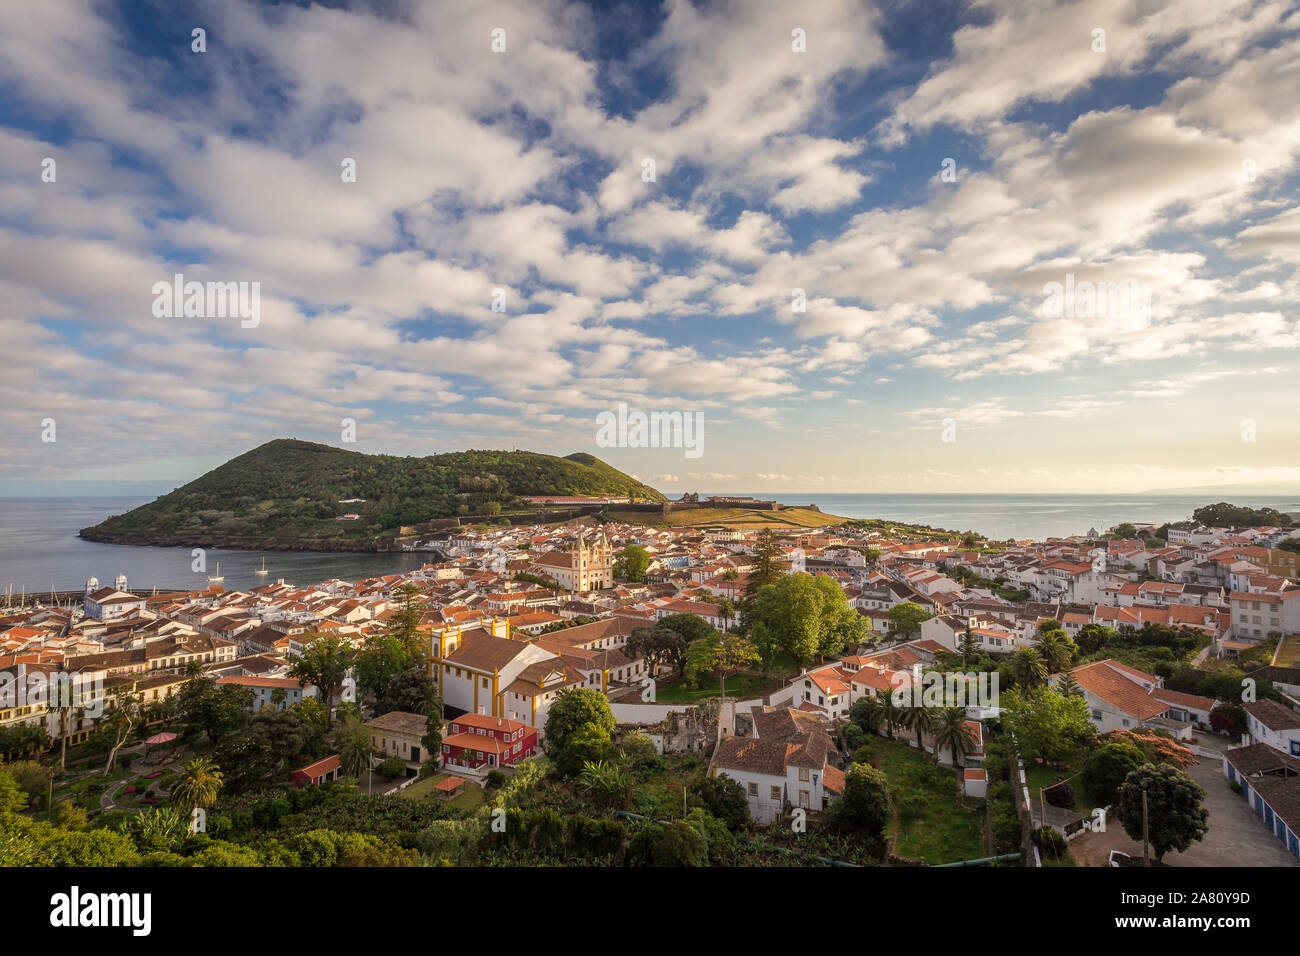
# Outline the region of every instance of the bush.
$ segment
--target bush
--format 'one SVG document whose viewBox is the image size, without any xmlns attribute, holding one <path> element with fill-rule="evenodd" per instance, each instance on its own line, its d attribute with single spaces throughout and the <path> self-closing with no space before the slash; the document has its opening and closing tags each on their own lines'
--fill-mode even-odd
<svg viewBox="0 0 1300 956">
<path fill-rule="evenodd" d="M 924 816 L 929 804 L 926 795 L 919 794 L 910 794 L 900 799 L 897 803 L 897 808 L 900 819 L 905 823 L 911 823 Z"/>
<path fill-rule="evenodd" d="M 1239 737 L 1248 731 L 1248 723 L 1246 713 L 1240 705 L 1229 703 L 1215 706 L 1209 716 L 1211 728 L 1216 732 L 1235 737 Z"/>
<path fill-rule="evenodd" d="M 826 815 L 828 824 L 831 829 L 874 837 L 882 836 L 891 816 L 891 802 L 887 781 L 882 771 L 865 764 L 854 764 L 847 774 L 844 793 L 832 803 Z"/>
<path fill-rule="evenodd" d="M 502 771 L 494 769 L 488 772 L 486 780 L 487 786 L 491 788 L 500 788 L 506 781 L 506 776 Z"/>
<path fill-rule="evenodd" d="M 569 735 L 563 745 L 548 744 L 557 770 L 565 777 L 576 776 L 587 762 L 595 763 L 611 758 L 613 747 L 609 733 L 603 726 L 596 723 L 587 723 L 578 728 Z"/>
<path fill-rule="evenodd" d="M 1009 781 L 1009 765 L 1005 757 L 998 748 L 990 747 L 987 751 L 983 765 L 989 781 Z"/>
<path fill-rule="evenodd" d="M 998 853 L 1016 852 L 1019 848 L 1022 836 L 1022 829 L 1021 822 L 1013 806 L 1009 804 L 1004 804 L 997 809 L 993 816 L 992 832 Z"/>
<path fill-rule="evenodd" d="M 1043 796 L 1046 803 L 1055 807 L 1068 809 L 1073 808 L 1075 801 L 1075 792 L 1072 784 L 1061 782 L 1044 791 Z"/>
<path fill-rule="evenodd" d="M 853 753 L 863 746 L 866 739 L 866 735 L 856 724 L 848 723 L 841 728 L 841 736 L 843 744 L 843 748 L 846 752 Z"/>
<path fill-rule="evenodd" d="M 860 747 L 853 753 L 852 764 L 873 764 L 877 754 L 875 741 L 868 737 Z"/>
<path fill-rule="evenodd" d="M 1033 830 L 1032 835 L 1033 842 L 1039 847 L 1041 854 L 1056 858 L 1063 856 L 1067 848 L 1067 841 L 1055 829 L 1049 826 L 1044 826 Z"/>
<path fill-rule="evenodd" d="M 406 761 L 397 756 L 390 756 L 378 764 L 375 769 L 378 774 L 389 779 L 393 779 L 404 776 L 407 768 Z"/>
<path fill-rule="evenodd" d="M 748 801 L 743 786 L 725 774 L 714 777 L 707 777 L 696 791 L 711 816 L 720 820 L 731 830 L 738 831 L 747 827 L 750 821 Z"/>
<path fill-rule="evenodd" d="M 1134 745 L 1125 741 L 1117 741 L 1097 747 L 1086 758 L 1082 773 L 1082 779 L 1092 797 L 1106 805 L 1114 805 L 1119 800 L 1119 789 L 1128 774 L 1147 762 L 1142 752 Z"/>
</svg>

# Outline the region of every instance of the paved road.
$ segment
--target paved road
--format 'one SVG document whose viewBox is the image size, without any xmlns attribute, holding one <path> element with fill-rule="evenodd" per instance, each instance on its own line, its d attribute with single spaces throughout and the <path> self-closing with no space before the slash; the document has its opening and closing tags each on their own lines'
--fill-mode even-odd
<svg viewBox="0 0 1300 956">
<path fill-rule="evenodd" d="M 1188 772 L 1206 791 L 1205 805 L 1209 812 L 1209 826 L 1205 838 L 1182 853 L 1172 852 L 1165 856 L 1165 862 L 1172 866 L 1257 866 L 1294 867 L 1300 864 L 1270 832 L 1242 798 L 1230 790 L 1218 759 L 1203 756 L 1199 763 L 1190 767 Z M 1070 843 L 1077 864 L 1084 866 L 1106 866 L 1110 849 L 1117 849 L 1140 858 L 1142 851 L 1141 841 L 1131 841 L 1117 822 L 1112 821 L 1105 833 L 1086 833 Z"/>
</svg>

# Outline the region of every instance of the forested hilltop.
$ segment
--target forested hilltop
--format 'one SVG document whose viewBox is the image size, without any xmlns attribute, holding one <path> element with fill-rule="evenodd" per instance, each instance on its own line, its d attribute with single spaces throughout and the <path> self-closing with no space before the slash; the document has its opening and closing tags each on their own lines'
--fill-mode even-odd
<svg viewBox="0 0 1300 956">
<path fill-rule="evenodd" d="M 366 454 L 294 439 L 276 439 L 239 456 L 163 497 L 80 532 L 84 539 L 111 543 L 251 547 L 309 547 L 336 550 L 368 549 L 396 536 L 402 527 L 438 518 L 500 514 L 529 507 L 523 495 L 614 495 L 661 501 L 661 493 L 586 453 L 560 457 L 521 451 L 466 451 L 419 457 Z"/>
</svg>

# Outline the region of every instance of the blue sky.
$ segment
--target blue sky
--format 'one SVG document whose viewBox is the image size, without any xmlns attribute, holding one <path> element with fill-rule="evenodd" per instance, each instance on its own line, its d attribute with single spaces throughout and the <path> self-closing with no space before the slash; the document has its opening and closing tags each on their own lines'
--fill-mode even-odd
<svg viewBox="0 0 1300 956">
<path fill-rule="evenodd" d="M 341 420 L 356 420 L 356 450 L 420 454 L 471 447 L 593 453 L 665 490 L 1107 492 L 1196 485 L 1300 484 L 1296 396 L 1300 12 L 1271 0 L 928 3 L 609 3 L 98 3 L 55 0 L 0 12 L 0 326 L 10 363 L 0 387 L 0 480 L 182 481 L 274 436 L 342 443 Z M 595 415 L 618 407 L 704 414 L 703 455 L 688 459 L 681 449 L 597 448 Z M 178 273 L 197 281 L 260 283 L 260 320 L 154 317 L 152 287 Z M 1148 289 L 1151 309 L 1050 315 L 1045 287 L 1068 278 Z M 206 52 L 192 50 L 192 29 L 206 30 Z M 342 181 L 343 160 L 356 160 L 356 182 Z M 44 419 L 54 419 L 58 440 L 41 441 Z"/>
</svg>

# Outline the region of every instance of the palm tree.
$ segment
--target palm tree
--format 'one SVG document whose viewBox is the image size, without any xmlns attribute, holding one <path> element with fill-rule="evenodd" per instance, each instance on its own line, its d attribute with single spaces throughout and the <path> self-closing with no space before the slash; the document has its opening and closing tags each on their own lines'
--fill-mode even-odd
<svg viewBox="0 0 1300 956">
<path fill-rule="evenodd" d="M 912 706 L 903 709 L 901 715 L 901 724 L 908 729 L 915 731 L 917 739 L 918 750 L 924 753 L 924 734 L 933 730 L 937 723 L 936 711 L 932 708 L 923 706 Z"/>
<path fill-rule="evenodd" d="M 876 734 L 884 718 L 883 708 L 878 696 L 873 695 L 861 698 L 853 707 L 851 713 L 851 718 L 864 732 Z"/>
<path fill-rule="evenodd" d="M 1034 647 L 1043 659 L 1050 673 L 1056 673 L 1066 669 L 1073 660 L 1074 654 L 1077 649 L 1063 630 L 1049 630 L 1039 635 L 1035 642 Z"/>
<path fill-rule="evenodd" d="M 282 687 L 277 687 L 271 692 L 270 701 L 274 709 L 281 710 L 287 700 L 288 694 L 286 689 Z"/>
<path fill-rule="evenodd" d="M 1011 674 L 1015 683 L 1026 689 L 1031 689 L 1041 685 L 1047 681 L 1048 669 L 1039 652 L 1033 648 L 1021 648 L 1014 653 L 1011 662 Z"/>
<path fill-rule="evenodd" d="M 375 752 L 365 725 L 357 718 L 350 715 L 341 725 L 338 737 L 341 769 L 344 774 L 359 780 L 363 772 L 371 768 L 371 759 Z"/>
<path fill-rule="evenodd" d="M 57 706 L 59 717 L 59 732 L 61 740 L 60 761 L 60 770 L 66 770 L 66 762 L 67 740 L 69 733 L 69 722 L 75 708 L 73 687 L 68 684 L 64 663 L 60 662 L 58 666 L 58 679 L 56 684 Z"/>
<path fill-rule="evenodd" d="M 973 752 L 976 746 L 975 734 L 968 725 L 964 708 L 952 707 L 941 710 L 934 732 L 936 764 L 939 760 L 939 752 L 946 747 L 952 751 L 954 767 L 961 768 L 961 757 Z"/>
<path fill-rule="evenodd" d="M 880 719 L 884 724 L 889 738 L 894 740 L 894 730 L 901 725 L 903 708 L 895 701 L 892 693 L 883 691 L 876 694 L 873 699 L 879 701 Z"/>
<path fill-rule="evenodd" d="M 196 757 L 183 766 L 181 773 L 171 792 L 172 801 L 179 806 L 192 810 L 196 808 L 207 809 L 213 805 L 223 784 L 223 775 L 219 768 L 207 758 Z"/>
<path fill-rule="evenodd" d="M 730 621 L 735 617 L 736 609 L 734 604 L 730 598 L 723 598 L 719 601 L 718 608 L 718 614 L 722 618 L 724 625 L 724 629 L 729 629 Z M 735 574 L 734 568 L 730 573 Z"/>
</svg>

